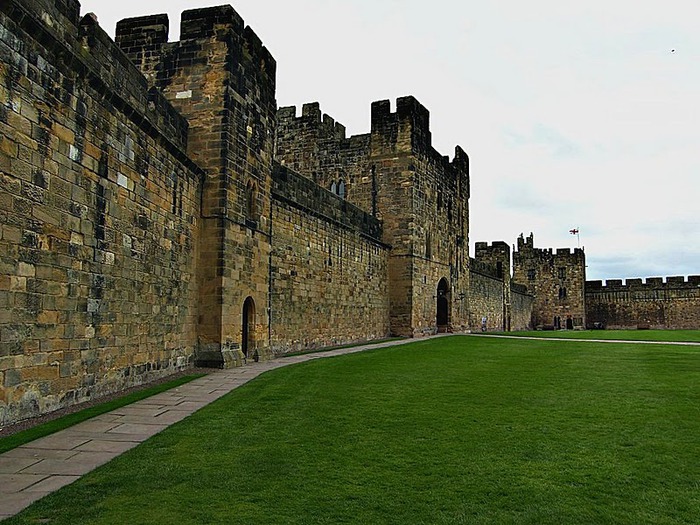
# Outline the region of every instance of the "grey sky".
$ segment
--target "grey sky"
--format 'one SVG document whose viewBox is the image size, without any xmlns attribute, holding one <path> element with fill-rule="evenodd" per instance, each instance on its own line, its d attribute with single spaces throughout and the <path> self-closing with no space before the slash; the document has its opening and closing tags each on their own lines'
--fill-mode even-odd
<svg viewBox="0 0 700 525">
<path fill-rule="evenodd" d="M 322 109 L 355 134 L 369 132 L 370 102 L 413 94 L 430 110 L 434 147 L 452 157 L 457 143 L 471 155 L 470 241 L 503 240 L 513 245 L 518 234 L 534 231 L 536 247 L 576 247 L 576 240 L 567 230 L 579 226 L 587 255 L 588 279 L 700 274 L 700 219 L 697 212 L 700 195 L 700 35 L 697 31 L 696 3 L 689 0 L 591 0 L 576 3 L 551 0 L 516 1 L 318 0 L 281 1 L 241 0 L 231 4 L 259 36 L 277 60 L 278 104 L 284 106 L 319 100 Z M 192 0 L 106 1 L 82 0 L 82 13 L 94 12 L 110 36 L 120 18 L 167 12 L 170 17 L 170 40 L 178 39 L 180 11 L 224 3 Z"/>
</svg>

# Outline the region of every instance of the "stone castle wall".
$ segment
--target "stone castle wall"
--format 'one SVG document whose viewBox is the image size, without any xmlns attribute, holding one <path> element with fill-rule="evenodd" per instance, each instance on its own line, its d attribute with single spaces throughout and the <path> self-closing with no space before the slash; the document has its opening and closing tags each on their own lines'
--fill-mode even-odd
<svg viewBox="0 0 700 525">
<path fill-rule="evenodd" d="M 188 124 L 156 90 L 149 90 L 144 79 L 89 15 L 79 20 L 78 2 L 28 1 L 5 0 L 0 6 L 0 216 L 2 224 L 0 254 L 0 424 L 41 413 L 151 379 L 192 364 L 196 341 L 198 281 L 196 253 L 202 171 L 185 155 Z"/>
<path fill-rule="evenodd" d="M 700 316 L 700 276 L 691 276 L 686 279 L 682 277 L 667 277 L 665 281 L 661 278 L 634 279 L 620 280 L 607 280 L 604 285 L 602 281 L 587 281 L 585 286 L 586 312 L 588 328 L 601 327 L 613 329 L 632 329 L 641 328 L 664 329 L 697 329 Z"/>
<path fill-rule="evenodd" d="M 517 331 L 532 330 L 533 328 L 531 324 L 532 320 L 533 302 L 533 296 L 528 293 L 527 287 L 515 283 L 511 283 L 510 288 L 510 299 L 511 303 L 510 308 L 511 313 L 510 326 L 510 331 Z"/>
<path fill-rule="evenodd" d="M 482 330 L 482 318 L 487 317 L 486 327 L 487 331 L 504 331 L 506 324 L 504 314 L 504 280 L 497 276 L 495 268 L 472 258 L 470 265 L 470 276 L 471 280 L 470 287 L 471 292 L 469 308 L 470 312 L 470 327 L 472 331 L 477 332 Z"/>
<path fill-rule="evenodd" d="M 279 165 L 273 176 L 273 195 L 272 224 L 274 243 L 271 262 L 271 350 L 278 353 L 387 337 L 389 333 L 389 314 L 387 288 L 387 246 L 380 241 L 382 231 L 379 221 L 307 179 Z"/>
</svg>

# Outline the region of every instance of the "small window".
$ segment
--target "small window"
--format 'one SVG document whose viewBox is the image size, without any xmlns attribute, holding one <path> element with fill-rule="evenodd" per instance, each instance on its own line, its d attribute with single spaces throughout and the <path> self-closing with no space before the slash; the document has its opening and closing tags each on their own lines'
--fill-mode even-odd
<svg viewBox="0 0 700 525">
<path fill-rule="evenodd" d="M 558 270 L 558 275 L 559 279 L 563 280 L 566 279 L 566 268 L 564 267 L 559 267 Z"/>
<path fill-rule="evenodd" d="M 496 266 L 497 273 L 497 277 L 502 279 L 503 277 L 503 264 L 501 261 L 497 261 Z"/>
<path fill-rule="evenodd" d="M 256 199 L 256 185 L 251 181 L 249 181 L 246 188 L 246 208 L 245 212 L 246 216 L 246 219 L 253 221 L 257 220 L 256 216 L 257 212 Z"/>
<path fill-rule="evenodd" d="M 333 194 L 337 194 L 337 186 L 335 181 L 334 181 L 331 183 L 330 190 Z"/>
<path fill-rule="evenodd" d="M 341 199 L 345 199 L 346 191 L 346 187 L 344 181 L 341 179 L 338 183 L 338 189 L 337 194 Z"/>
<path fill-rule="evenodd" d="M 527 274 L 528 280 L 532 281 L 535 280 L 536 274 L 536 273 L 535 269 L 528 269 Z"/>
<path fill-rule="evenodd" d="M 567 291 L 565 287 L 560 287 L 559 290 L 559 299 L 565 299 L 567 295 Z"/>
</svg>

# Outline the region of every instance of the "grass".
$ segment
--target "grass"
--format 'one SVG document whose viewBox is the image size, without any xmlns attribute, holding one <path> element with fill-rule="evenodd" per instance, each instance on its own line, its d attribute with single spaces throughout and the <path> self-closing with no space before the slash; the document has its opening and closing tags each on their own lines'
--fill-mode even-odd
<svg viewBox="0 0 700 525">
<path fill-rule="evenodd" d="M 681 342 L 700 342 L 700 330 L 584 330 L 578 331 L 560 330 L 558 331 L 535 331 L 513 332 L 491 332 L 478 335 L 485 335 L 494 334 L 527 337 L 562 338 L 573 339 L 594 339 L 640 341 Z"/>
<path fill-rule="evenodd" d="M 484 337 L 449 337 L 299 364 L 267 372 L 76 482 L 41 500 L 5 523 L 98 524 L 216 524 L 343 524 L 494 524 L 670 524 L 697 523 L 700 507 L 700 352 L 693 347 L 499 339 Z"/>
<path fill-rule="evenodd" d="M 113 400 L 76 412 L 72 413 L 11 435 L 0 438 L 0 453 L 2 453 L 32 441 L 59 431 L 91 418 L 179 386 L 200 377 L 206 374 L 193 374 L 180 377 L 173 380 L 139 390 Z"/>
</svg>

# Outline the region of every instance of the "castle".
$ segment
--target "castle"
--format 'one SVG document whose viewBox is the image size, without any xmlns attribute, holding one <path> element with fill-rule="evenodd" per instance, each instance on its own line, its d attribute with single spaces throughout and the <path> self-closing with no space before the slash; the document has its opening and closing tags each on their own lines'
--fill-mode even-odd
<svg viewBox="0 0 700 525">
<path fill-rule="evenodd" d="M 535 249 L 533 237 L 520 238 L 514 253 L 506 242 L 477 243 L 473 259 L 469 255 L 470 158 L 459 146 L 450 160 L 432 148 L 428 110 L 411 96 L 372 103 L 370 132 L 347 138 L 344 127 L 322 112 L 316 103 L 278 109 L 275 97 L 275 59 L 230 5 L 183 12 L 180 41 L 168 42 L 169 20 L 165 14 L 121 20 L 113 42 L 90 14 L 81 18 L 78 0 L 4 0 L 0 10 L 0 424 L 7 424 L 160 377 L 194 365 L 226 367 L 299 350 L 395 336 L 412 337 L 450 331 L 591 327 L 697 327 L 700 316 L 700 278 L 586 283 L 584 251 Z"/>
</svg>

